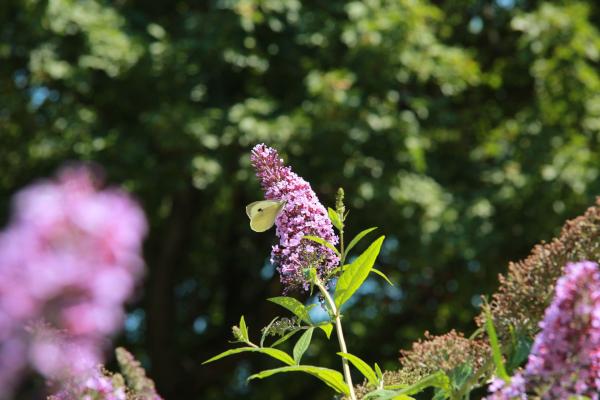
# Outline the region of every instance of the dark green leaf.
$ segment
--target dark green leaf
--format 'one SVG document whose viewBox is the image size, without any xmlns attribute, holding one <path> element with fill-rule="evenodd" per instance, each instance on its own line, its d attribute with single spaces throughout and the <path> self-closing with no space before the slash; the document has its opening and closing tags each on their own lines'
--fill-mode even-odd
<svg viewBox="0 0 600 400">
<path fill-rule="evenodd" d="M 269 332 L 269 329 L 273 324 L 279 317 L 276 317 L 271 320 L 271 321 L 263 330 L 263 331 L 260 342 L 260 347 L 263 347 L 265 338 Z"/>
<path fill-rule="evenodd" d="M 291 331 L 286 334 L 269 346 L 270 347 L 275 347 L 285 342 L 289 339 L 296 333 L 302 330 L 300 329 L 296 329 L 292 331 Z"/>
<path fill-rule="evenodd" d="M 513 329 L 511 329 L 511 346 L 509 354 L 507 358 L 506 367 L 508 374 L 511 374 L 527 359 L 531 349 L 532 341 L 528 335 L 523 332 L 519 332 L 515 333 Z"/>
</svg>

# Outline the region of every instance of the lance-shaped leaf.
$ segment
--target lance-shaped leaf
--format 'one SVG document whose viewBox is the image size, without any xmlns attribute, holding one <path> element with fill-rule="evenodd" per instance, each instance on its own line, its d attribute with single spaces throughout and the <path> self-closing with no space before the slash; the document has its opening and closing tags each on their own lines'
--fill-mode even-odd
<svg viewBox="0 0 600 400">
<path fill-rule="evenodd" d="M 304 332 L 299 339 L 293 349 L 293 357 L 296 363 L 296 364 L 300 364 L 301 359 L 303 355 L 309 347 L 314 329 L 315 328 L 311 327 Z"/>
<path fill-rule="evenodd" d="M 333 328 L 333 324 L 331 323 L 323 323 L 315 326 L 319 328 L 325 333 L 327 338 L 329 339 L 331 335 Z"/>
<path fill-rule="evenodd" d="M 506 382 L 510 382 L 510 378 L 507 373 L 505 368 L 502 354 L 493 322 L 493 319 L 488 305 L 486 304 L 482 307 L 485 314 L 485 325 L 489 340 L 493 358 L 496 369 L 496 375 L 502 379 Z"/>
<path fill-rule="evenodd" d="M 295 334 L 301 330 L 302 329 L 294 329 L 283 336 L 268 347 L 275 347 L 285 342 L 289 339 Z"/>
<path fill-rule="evenodd" d="M 244 316 L 242 315 L 240 319 L 239 326 L 240 331 L 243 338 L 247 343 L 249 340 L 249 336 L 247 326 L 245 322 Z"/>
<path fill-rule="evenodd" d="M 221 353 L 203 362 L 202 364 L 206 364 L 220 359 L 228 356 L 244 352 L 256 352 L 268 355 L 283 362 L 284 363 L 290 365 L 295 365 L 295 361 L 286 353 L 280 350 L 272 348 L 245 347 L 244 347 L 241 348 L 231 349 Z"/>
<path fill-rule="evenodd" d="M 333 225 L 340 231 L 343 229 L 343 224 L 337 212 L 331 208 L 329 206 L 328 209 L 328 215 Z"/>
<path fill-rule="evenodd" d="M 291 312 L 301 320 L 308 324 L 312 324 L 309 315 L 307 308 L 299 301 L 294 298 L 290 297 L 282 296 L 270 298 L 267 300 L 281 306 L 285 308 Z"/>
<path fill-rule="evenodd" d="M 376 274 L 383 278 L 389 285 L 394 286 L 393 284 L 387 276 L 381 271 L 373 267 L 371 272 Z"/>
<path fill-rule="evenodd" d="M 370 384 L 374 386 L 378 386 L 379 381 L 377 377 L 376 372 L 364 361 L 358 357 L 349 353 L 339 352 L 337 354 L 344 358 L 348 360 L 363 374 Z"/>
<path fill-rule="evenodd" d="M 248 380 L 257 379 L 262 379 L 276 374 L 290 372 L 302 372 L 307 373 L 319 379 L 335 390 L 336 392 L 344 394 L 349 394 L 349 389 L 345 382 L 341 373 L 335 370 L 321 367 L 304 365 L 293 366 L 283 367 L 262 371 L 249 377 Z"/>
<path fill-rule="evenodd" d="M 351 297 L 362 284 L 371 271 L 383 243 L 385 236 L 382 236 L 375 241 L 355 260 L 350 264 L 339 278 L 334 292 L 335 302 L 338 309 Z"/>
<path fill-rule="evenodd" d="M 345 254 L 343 255 L 347 255 L 353 247 L 354 247 L 368 234 L 373 231 L 377 229 L 377 227 L 372 227 L 367 229 L 366 229 L 357 234 L 350 242 L 346 248 L 345 250 Z"/>
</svg>

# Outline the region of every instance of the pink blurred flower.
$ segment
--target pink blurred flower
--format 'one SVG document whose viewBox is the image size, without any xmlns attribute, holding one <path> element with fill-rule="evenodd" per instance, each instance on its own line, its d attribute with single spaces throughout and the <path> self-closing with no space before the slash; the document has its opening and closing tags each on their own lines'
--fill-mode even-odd
<svg viewBox="0 0 600 400">
<path fill-rule="evenodd" d="M 495 392 L 488 399 L 505 400 L 503 399 L 527 398 L 525 393 L 531 393 L 542 399 L 566 399 L 578 396 L 586 396 L 593 400 L 598 400 L 600 389 L 600 271 L 596 263 L 585 261 L 566 265 L 565 274 L 557 281 L 554 298 L 551 304 L 546 310 L 544 318 L 540 325 L 541 331 L 536 337 L 524 371 L 513 377 L 510 385 L 504 386 L 493 385 L 491 391 Z"/>
<path fill-rule="evenodd" d="M 144 272 L 141 247 L 147 228 L 143 211 L 128 195 L 116 188 L 100 189 L 91 170 L 84 167 L 63 169 L 54 180 L 43 180 L 27 187 L 14 196 L 12 219 L 0 238 L 0 393 L 8 397 L 27 361 L 29 365 L 45 376 L 51 378 L 65 373 L 93 367 L 102 361 L 102 355 L 110 336 L 119 330 L 124 316 L 123 306 Z M 5 362 L 8 358 L 21 361 Z"/>
</svg>

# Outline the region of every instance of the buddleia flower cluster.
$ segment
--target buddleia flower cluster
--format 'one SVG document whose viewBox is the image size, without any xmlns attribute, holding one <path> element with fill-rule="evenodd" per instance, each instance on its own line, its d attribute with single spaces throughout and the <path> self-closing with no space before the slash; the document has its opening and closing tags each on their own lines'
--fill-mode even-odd
<svg viewBox="0 0 600 400">
<path fill-rule="evenodd" d="M 276 150 L 260 143 L 254 147 L 251 154 L 251 162 L 256 171 L 258 177 L 265 194 L 265 198 L 269 200 L 286 200 L 285 206 L 275 222 L 279 243 L 272 247 L 271 261 L 276 267 L 280 275 L 280 279 L 286 292 L 292 289 L 301 289 L 308 290 L 310 285 L 304 270 L 309 267 L 316 267 L 318 278 L 324 278 L 338 265 L 339 259 L 333 251 L 321 245 L 302 238 L 308 235 L 319 237 L 334 245 L 338 244 L 338 237 L 334 232 L 332 224 L 325 208 L 319 201 L 309 183 L 292 171 L 290 167 L 286 167 Z"/>
<path fill-rule="evenodd" d="M 502 399 L 525 398 L 527 393 L 545 399 L 566 399 L 576 396 L 586 396 L 591 399 L 598 399 L 600 390 L 600 271 L 597 264 L 592 262 L 580 262 L 566 265 L 565 275 L 558 280 L 553 301 L 546 311 L 540 326 L 541 330 L 536 337 L 524 371 L 518 374 L 507 387 L 491 387 L 498 390 L 488 399 Z"/>
<path fill-rule="evenodd" d="M 37 182 L 17 193 L 13 202 L 13 213 L 9 225 L 0 235 L 0 398 L 10 398 L 13 388 L 18 384 L 23 371 L 30 368 L 51 379 L 59 379 L 94 367 L 101 362 L 111 335 L 119 331 L 124 317 L 124 303 L 131 295 L 144 270 L 141 254 L 141 245 L 147 229 L 146 219 L 139 205 L 123 191 L 113 188 L 101 189 L 96 174 L 89 168 L 81 166 L 64 169 L 54 179 Z"/>
</svg>

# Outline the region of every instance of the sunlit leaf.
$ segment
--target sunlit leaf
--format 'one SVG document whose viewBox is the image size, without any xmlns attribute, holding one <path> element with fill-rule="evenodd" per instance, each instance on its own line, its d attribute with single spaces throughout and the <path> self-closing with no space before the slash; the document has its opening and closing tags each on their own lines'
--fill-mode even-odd
<svg viewBox="0 0 600 400">
<path fill-rule="evenodd" d="M 279 373 L 294 372 L 302 372 L 307 373 L 316 377 L 325 383 L 339 393 L 345 394 L 349 394 L 349 390 L 340 372 L 330 369 L 321 367 L 302 365 L 296 365 L 294 366 L 282 367 L 274 369 L 266 370 L 250 376 L 247 380 L 258 379 L 262 379 Z"/>
<path fill-rule="evenodd" d="M 510 378 L 507 373 L 505 368 L 502 354 L 500 346 L 498 340 L 491 313 L 488 306 L 484 304 L 483 310 L 485 314 L 485 325 L 489 340 L 492 351 L 493 358 L 496 369 L 496 376 L 502 379 L 506 382 L 510 382 Z"/>
<path fill-rule="evenodd" d="M 279 305 L 285 308 L 291 312 L 301 320 L 308 324 L 312 324 L 310 317 L 306 308 L 301 302 L 294 298 L 290 297 L 282 296 L 266 299 L 269 301 Z"/>
<path fill-rule="evenodd" d="M 394 286 L 393 284 L 387 276 L 381 271 L 375 268 L 372 268 L 371 272 L 372 272 L 378 275 L 384 279 L 389 285 Z"/>
<path fill-rule="evenodd" d="M 309 235 L 303 236 L 303 238 L 304 239 L 310 240 L 326 247 L 333 251 L 336 255 L 340 256 L 339 252 L 335 246 L 324 239 L 317 236 Z"/>
<path fill-rule="evenodd" d="M 285 363 L 289 365 L 294 365 L 295 363 L 292 357 L 291 357 L 286 353 L 280 350 L 272 348 L 245 347 L 244 347 L 241 348 L 231 349 L 221 353 L 203 362 L 202 364 L 207 364 L 228 356 L 244 352 L 256 352 L 268 355 Z"/>
<path fill-rule="evenodd" d="M 315 326 L 319 328 L 325 333 L 327 338 L 329 339 L 331 335 L 331 333 L 333 329 L 333 325 L 330 323 L 326 323 L 324 324 L 320 324 Z"/>
<path fill-rule="evenodd" d="M 334 293 L 335 303 L 338 308 L 346 302 L 358 289 L 367 277 L 371 270 L 379 253 L 385 237 L 383 235 L 374 242 L 355 260 L 350 265 L 343 273 L 338 280 Z"/>
<path fill-rule="evenodd" d="M 379 381 L 377 377 L 376 373 L 368 364 L 358 357 L 354 355 L 348 353 L 338 352 L 337 354 L 351 362 L 363 375 L 368 381 L 371 385 L 376 386 L 378 385 Z"/>
<path fill-rule="evenodd" d="M 240 319 L 239 326 L 242 337 L 247 341 L 249 341 L 249 337 L 248 330 L 247 326 L 245 322 L 244 316 L 242 315 Z"/>
<path fill-rule="evenodd" d="M 350 242 L 346 248 L 345 251 L 345 255 L 349 253 L 366 235 L 373 231 L 377 229 L 377 227 L 373 227 L 366 229 L 357 234 Z"/>
<path fill-rule="evenodd" d="M 293 349 L 293 357 L 296 363 L 296 364 L 300 364 L 301 359 L 303 355 L 309 347 L 314 329 L 315 328 L 311 327 L 304 332 L 299 339 Z"/>
<path fill-rule="evenodd" d="M 343 229 L 343 224 L 337 212 L 331 208 L 328 208 L 328 214 L 329 218 L 334 226 L 340 231 Z"/>
</svg>

